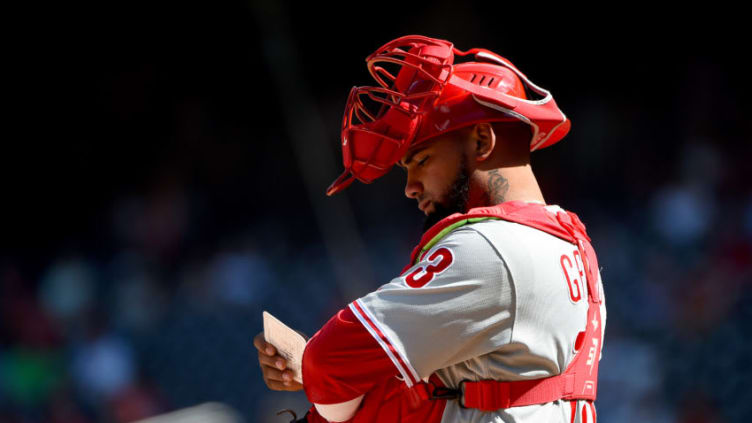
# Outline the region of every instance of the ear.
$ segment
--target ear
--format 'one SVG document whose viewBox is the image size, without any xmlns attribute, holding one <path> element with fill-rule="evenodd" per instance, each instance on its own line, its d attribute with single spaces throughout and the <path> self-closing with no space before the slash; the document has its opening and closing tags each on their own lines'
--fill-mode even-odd
<svg viewBox="0 0 752 423">
<path fill-rule="evenodd" d="M 495 147 L 496 137 L 491 124 L 487 122 L 483 122 L 474 125 L 471 135 L 474 144 L 475 152 L 474 150 L 476 161 L 481 162 L 489 158 Z"/>
</svg>

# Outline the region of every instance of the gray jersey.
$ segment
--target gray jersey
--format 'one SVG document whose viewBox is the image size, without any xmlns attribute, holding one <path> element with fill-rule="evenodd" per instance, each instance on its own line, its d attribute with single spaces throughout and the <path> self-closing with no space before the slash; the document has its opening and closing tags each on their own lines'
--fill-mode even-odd
<svg viewBox="0 0 752 423">
<path fill-rule="evenodd" d="M 587 285 L 576 246 L 537 229 L 502 220 L 489 220 L 463 226 L 451 232 L 429 250 L 417 264 L 376 291 L 358 300 L 350 307 L 389 355 L 408 387 L 436 373 L 447 387 L 457 387 L 460 381 L 489 379 L 508 381 L 543 378 L 563 372 L 575 356 L 574 344 L 579 332 L 585 330 L 588 310 Z M 561 400 L 550 403 L 518 407 L 492 412 L 461 408 L 456 401 L 448 401 L 442 422 L 570 422 L 573 411 L 577 414 L 575 421 L 593 421 L 594 408 L 582 401 L 575 404 Z M 605 329 L 605 302 L 603 302 L 601 330 Z M 559 207 L 549 206 L 554 213 Z"/>
</svg>

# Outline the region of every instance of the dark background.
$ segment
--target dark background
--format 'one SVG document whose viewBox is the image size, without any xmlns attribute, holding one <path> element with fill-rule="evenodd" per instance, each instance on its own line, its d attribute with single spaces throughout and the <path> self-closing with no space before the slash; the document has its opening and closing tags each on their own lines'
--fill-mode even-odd
<svg viewBox="0 0 752 423">
<path fill-rule="evenodd" d="M 327 186 L 341 171 L 338 133 L 347 94 L 351 86 L 372 84 L 363 58 L 398 35 L 419 34 L 451 40 L 460 50 L 483 46 L 508 58 L 538 85 L 551 90 L 573 127 L 563 142 L 533 155 L 533 165 L 547 201 L 577 212 L 587 226 L 600 260 L 608 304 L 608 326 L 601 370 L 598 411 L 602 421 L 741 421 L 750 414 L 750 282 L 752 278 L 752 205 L 747 68 L 743 67 L 743 27 L 731 9 L 718 18 L 707 11 L 660 15 L 636 10 L 516 10 L 506 5 L 438 3 L 434 5 L 347 5 L 263 3 L 145 4 L 125 2 L 30 12 L 9 41 L 6 87 L 9 99 L 3 161 L 2 242 L 0 246 L 0 422 L 127 421 L 210 401 L 227 403 L 247 421 L 283 421 L 272 414 L 286 405 L 304 411 L 304 396 L 268 392 L 262 383 L 250 339 L 261 329 L 260 314 L 264 309 L 311 335 L 339 308 L 397 275 L 420 235 L 421 217 L 412 200 L 403 197 L 403 175 L 397 171 L 368 186 L 357 183 L 334 199 L 323 196 Z"/>
</svg>

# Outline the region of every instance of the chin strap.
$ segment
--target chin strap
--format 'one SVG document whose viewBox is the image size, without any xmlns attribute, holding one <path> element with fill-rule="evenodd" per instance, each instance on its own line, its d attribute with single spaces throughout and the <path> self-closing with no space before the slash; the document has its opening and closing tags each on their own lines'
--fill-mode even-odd
<svg viewBox="0 0 752 423">
<path fill-rule="evenodd" d="M 345 170 L 328 188 L 326 192 L 326 196 L 331 196 L 343 190 L 353 183 L 355 179 L 349 170 Z"/>
</svg>

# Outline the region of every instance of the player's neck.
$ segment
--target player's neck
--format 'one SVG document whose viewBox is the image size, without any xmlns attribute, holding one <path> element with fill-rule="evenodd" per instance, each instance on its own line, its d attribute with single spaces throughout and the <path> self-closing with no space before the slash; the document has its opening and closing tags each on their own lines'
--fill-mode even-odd
<svg viewBox="0 0 752 423">
<path fill-rule="evenodd" d="M 468 208 L 490 206 L 509 201 L 517 201 L 545 203 L 543 196 L 536 179 L 529 164 L 519 166 L 503 167 L 486 171 L 476 171 L 471 177 L 471 190 Z"/>
</svg>

